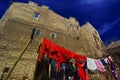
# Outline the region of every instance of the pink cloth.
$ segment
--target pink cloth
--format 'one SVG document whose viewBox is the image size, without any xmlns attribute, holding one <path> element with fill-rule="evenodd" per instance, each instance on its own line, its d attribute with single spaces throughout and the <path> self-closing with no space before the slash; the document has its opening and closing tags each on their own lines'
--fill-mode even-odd
<svg viewBox="0 0 120 80">
<path fill-rule="evenodd" d="M 97 68 L 98 71 L 105 72 L 106 70 L 104 66 L 100 60 L 100 59 L 96 60 L 95 61 Z"/>
</svg>

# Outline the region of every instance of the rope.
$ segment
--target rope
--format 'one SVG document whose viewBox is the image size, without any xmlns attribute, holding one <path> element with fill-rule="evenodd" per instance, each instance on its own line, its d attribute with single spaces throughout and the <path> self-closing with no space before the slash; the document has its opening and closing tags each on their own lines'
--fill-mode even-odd
<svg viewBox="0 0 120 80">
<path fill-rule="evenodd" d="M 26 50 L 29 45 L 31 41 L 30 39 L 28 42 L 21 52 L 21 53 L 14 64 L 12 68 L 9 72 L 5 80 L 8 80 L 9 77 L 16 66 L 19 61 Z"/>
</svg>

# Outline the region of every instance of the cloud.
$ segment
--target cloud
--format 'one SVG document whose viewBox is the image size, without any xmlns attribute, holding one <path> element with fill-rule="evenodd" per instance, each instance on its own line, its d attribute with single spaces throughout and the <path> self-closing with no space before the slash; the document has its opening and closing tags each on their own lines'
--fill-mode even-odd
<svg viewBox="0 0 120 80">
<path fill-rule="evenodd" d="M 103 35 L 109 31 L 114 28 L 115 25 L 119 22 L 120 22 L 120 19 L 117 19 L 117 20 L 111 23 L 104 23 L 101 27 L 100 25 L 100 29 L 98 29 L 99 34 L 102 35 Z"/>
</svg>

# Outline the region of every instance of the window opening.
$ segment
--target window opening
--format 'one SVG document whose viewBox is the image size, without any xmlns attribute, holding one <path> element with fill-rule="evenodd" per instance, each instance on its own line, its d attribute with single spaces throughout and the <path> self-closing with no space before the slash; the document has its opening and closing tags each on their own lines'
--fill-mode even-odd
<svg viewBox="0 0 120 80">
<path fill-rule="evenodd" d="M 40 30 L 36 30 L 35 32 L 35 36 L 39 37 L 41 33 L 41 31 Z"/>
<path fill-rule="evenodd" d="M 5 67 L 4 72 L 8 72 L 9 71 L 9 67 Z"/>
<path fill-rule="evenodd" d="M 52 38 L 56 38 L 56 33 L 51 33 L 50 36 Z"/>
<path fill-rule="evenodd" d="M 79 40 L 79 37 L 77 37 L 77 40 Z"/>
<path fill-rule="evenodd" d="M 34 14 L 34 18 L 38 20 L 40 18 L 40 14 L 36 12 Z"/>
</svg>

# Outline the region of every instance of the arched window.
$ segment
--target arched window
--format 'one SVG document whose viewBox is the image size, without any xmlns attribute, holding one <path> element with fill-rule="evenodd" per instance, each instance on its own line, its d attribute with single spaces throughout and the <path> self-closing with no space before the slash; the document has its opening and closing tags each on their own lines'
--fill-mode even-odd
<svg viewBox="0 0 120 80">
<path fill-rule="evenodd" d="M 50 37 L 52 38 L 56 38 L 56 33 L 50 33 Z"/>
</svg>

